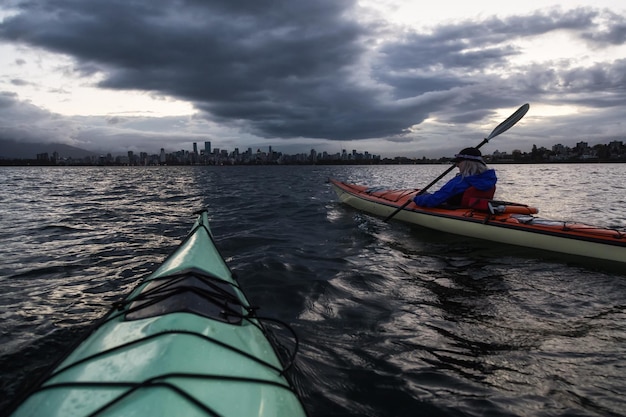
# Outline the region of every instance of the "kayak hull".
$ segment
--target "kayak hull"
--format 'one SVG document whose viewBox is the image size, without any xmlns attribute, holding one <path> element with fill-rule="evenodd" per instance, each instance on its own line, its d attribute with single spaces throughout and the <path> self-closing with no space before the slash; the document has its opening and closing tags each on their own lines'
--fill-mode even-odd
<svg viewBox="0 0 626 417">
<path fill-rule="evenodd" d="M 206 212 L 202 212 L 189 235 L 158 269 L 150 275 L 102 320 L 93 332 L 56 367 L 13 412 L 12 416 L 173 416 L 307 416 L 295 389 L 285 374 L 285 368 L 265 328 L 214 245 Z"/>
<path fill-rule="evenodd" d="M 541 219 L 528 214 L 517 214 L 513 213 L 495 214 L 484 211 L 465 208 L 450 209 L 446 208 L 428 208 L 418 207 L 412 202 L 395 214 L 393 219 L 448 233 L 508 244 L 622 263 L 626 263 L 626 231 L 607 229 L 582 224 Z M 345 183 L 331 178 L 329 181 L 341 202 L 361 211 L 386 218 L 394 213 L 416 194 L 418 190 L 374 190 L 364 186 Z"/>
</svg>

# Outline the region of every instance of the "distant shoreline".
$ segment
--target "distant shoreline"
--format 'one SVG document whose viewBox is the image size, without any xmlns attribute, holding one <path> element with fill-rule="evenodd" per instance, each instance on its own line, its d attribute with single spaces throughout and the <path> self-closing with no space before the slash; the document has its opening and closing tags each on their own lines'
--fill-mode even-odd
<svg viewBox="0 0 626 417">
<path fill-rule="evenodd" d="M 69 164 L 46 161 L 21 159 L 15 160 L 0 159 L 0 167 L 84 167 L 88 166 L 99 167 L 148 167 L 209 166 L 221 166 L 225 167 L 234 166 L 339 166 L 406 165 L 450 165 L 450 160 L 392 160 L 386 159 L 375 161 L 325 161 L 313 163 L 247 163 L 203 164 L 175 163 L 155 165 L 103 164 L 74 162 Z M 531 164 L 543 165 L 550 164 L 603 164 L 626 163 L 626 158 L 618 159 L 588 159 L 582 160 L 578 159 L 559 161 L 531 161 L 527 160 L 513 161 L 485 161 L 490 165 L 517 165 L 522 164 L 526 165 Z"/>
</svg>

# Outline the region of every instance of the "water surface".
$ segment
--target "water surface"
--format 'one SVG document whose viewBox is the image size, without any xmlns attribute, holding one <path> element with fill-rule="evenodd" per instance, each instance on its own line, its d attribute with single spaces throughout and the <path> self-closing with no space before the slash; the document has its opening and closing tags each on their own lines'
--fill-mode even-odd
<svg viewBox="0 0 626 417">
<path fill-rule="evenodd" d="M 301 346 L 294 377 L 311 416 L 622 416 L 626 407 L 626 271 L 581 259 L 454 236 L 371 217 L 340 204 L 325 180 L 330 177 L 372 185 L 407 188 L 424 186 L 446 169 L 445 165 L 416 166 L 130 167 L 0 168 L 0 392 L 0 406 L 59 356 L 65 349 L 169 254 L 192 226 L 195 210 L 207 206 L 217 244 L 252 301 L 262 307 L 261 312 L 288 322 L 299 334 Z M 540 208 L 540 216 L 625 228 L 624 164 L 566 164 L 558 165 L 498 165 L 498 199 L 527 203 Z"/>
</svg>

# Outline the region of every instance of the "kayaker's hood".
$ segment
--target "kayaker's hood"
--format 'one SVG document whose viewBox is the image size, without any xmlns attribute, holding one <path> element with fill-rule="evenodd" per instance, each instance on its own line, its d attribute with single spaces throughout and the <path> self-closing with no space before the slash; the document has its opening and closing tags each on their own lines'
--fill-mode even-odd
<svg viewBox="0 0 626 417">
<path fill-rule="evenodd" d="M 482 173 L 477 175 L 468 176 L 463 179 L 472 186 L 480 190 L 485 191 L 490 189 L 496 184 L 497 180 L 496 174 L 494 169 L 488 169 Z"/>
</svg>

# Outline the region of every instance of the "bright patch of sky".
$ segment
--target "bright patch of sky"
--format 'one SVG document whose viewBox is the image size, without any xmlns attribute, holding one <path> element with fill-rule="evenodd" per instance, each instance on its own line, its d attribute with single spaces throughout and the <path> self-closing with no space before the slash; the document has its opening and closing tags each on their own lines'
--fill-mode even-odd
<svg viewBox="0 0 626 417">
<path fill-rule="evenodd" d="M 116 91 L 99 88 L 97 84 L 100 78 L 97 74 L 90 77 L 79 76 L 73 72 L 73 58 L 37 49 L 0 43 L 0 64 L 4 69 L 3 81 L 0 81 L 1 89 L 7 91 L 19 91 L 19 98 L 61 115 L 72 116 L 107 115 L 112 114 L 166 116 L 189 115 L 195 113 L 193 108 L 189 103 L 159 95 L 136 91 Z"/>
</svg>

